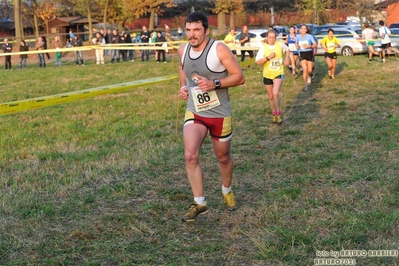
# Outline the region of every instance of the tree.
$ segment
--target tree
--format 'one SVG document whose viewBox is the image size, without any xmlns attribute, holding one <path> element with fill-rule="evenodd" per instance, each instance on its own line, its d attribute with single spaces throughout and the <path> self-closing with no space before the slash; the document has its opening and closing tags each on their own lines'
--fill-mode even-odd
<svg viewBox="0 0 399 266">
<path fill-rule="evenodd" d="M 48 35 L 49 34 L 48 23 L 51 18 L 53 18 L 56 7 L 54 3 L 50 2 L 46 2 L 39 4 L 35 10 L 34 11 L 36 16 L 42 20 L 46 25 L 46 35 Z"/>
<path fill-rule="evenodd" d="M 74 8 L 74 11 L 81 15 L 88 17 L 89 37 L 90 40 L 93 35 L 92 28 L 92 16 L 93 10 L 97 10 L 99 9 L 96 1 L 94 0 L 70 0 L 71 4 L 73 4 Z"/>
<path fill-rule="evenodd" d="M 35 36 L 36 40 L 39 36 L 39 25 L 38 18 L 36 10 L 37 10 L 38 6 L 37 0 L 32 0 L 31 2 L 26 5 L 25 6 L 25 13 L 28 14 L 32 14 L 34 31 Z"/>
<path fill-rule="evenodd" d="M 14 3 L 14 24 L 16 40 L 16 43 L 19 44 L 23 38 L 23 28 L 22 24 L 21 7 L 21 0 L 15 0 Z"/>
<path fill-rule="evenodd" d="M 245 11 L 244 10 L 243 0 L 232 0 L 231 3 L 231 5 L 229 9 L 230 13 L 230 28 L 236 27 L 235 26 L 235 20 L 234 18 L 235 14 Z"/>
<path fill-rule="evenodd" d="M 244 10 L 242 0 L 216 0 L 215 5 L 214 11 L 218 16 L 218 34 L 225 34 L 226 32 L 226 13 L 230 13 L 230 27 L 234 27 L 234 14 L 240 12 Z"/>
<path fill-rule="evenodd" d="M 124 24 L 127 20 L 132 19 L 136 17 L 136 8 L 141 2 L 137 3 L 133 1 L 115 0 L 97 0 L 100 6 L 103 11 L 103 18 L 104 30 L 106 30 L 106 26 L 110 21 L 114 24 L 118 24 L 119 30 L 123 30 Z"/>
<path fill-rule="evenodd" d="M 121 0 L 124 4 L 125 10 L 128 11 L 132 11 L 133 15 L 137 17 L 141 17 L 149 13 L 150 15 L 149 24 L 148 28 L 150 29 L 154 29 L 155 14 L 159 15 L 163 13 L 164 8 L 169 8 L 175 5 L 172 0 L 144 0 L 137 2 L 129 0 Z"/>
<path fill-rule="evenodd" d="M 289 11 L 295 10 L 296 5 L 295 1 L 289 0 L 244 0 L 243 4 L 246 12 L 251 14 L 255 13 L 259 13 L 261 11 L 265 12 L 269 12 L 273 6 L 274 11 L 277 12 L 290 10 Z M 303 2 L 302 0 L 298 0 L 296 1 Z"/>
<path fill-rule="evenodd" d="M 108 6 L 109 2 L 109 1 L 110 0 L 105 0 L 104 5 L 105 3 L 104 11 L 103 20 L 104 34 L 106 31 L 107 15 Z"/>
<path fill-rule="evenodd" d="M 354 10 L 356 10 L 361 26 L 366 21 L 373 21 L 374 6 L 375 2 L 374 0 L 351 0 L 344 3 L 344 8 Z M 364 19 L 365 21 L 362 20 Z"/>
<path fill-rule="evenodd" d="M 332 0 L 303 0 L 304 7 L 308 10 L 313 10 L 313 13 L 314 19 L 313 23 L 318 24 L 320 24 L 320 14 L 328 8 L 331 8 Z"/>
<path fill-rule="evenodd" d="M 55 12 L 55 15 L 58 17 L 66 17 L 71 16 L 82 15 L 79 10 L 76 10 L 75 7 L 75 3 L 69 0 L 52 0 L 50 1 L 55 1 L 57 8 Z"/>
<path fill-rule="evenodd" d="M 133 13 L 130 6 L 126 4 L 123 0 L 109 0 L 108 6 L 107 11 L 108 9 L 108 15 L 107 19 L 118 25 L 119 30 L 122 30 L 125 22 L 126 20 L 131 18 L 134 17 Z"/>
<path fill-rule="evenodd" d="M 214 1 L 212 2 L 208 0 L 186 0 L 184 1 L 179 1 L 179 4 L 171 8 L 167 8 L 163 9 L 164 13 L 162 14 L 166 17 L 172 17 L 185 16 L 191 12 L 192 12 L 192 9 L 203 13 L 207 15 L 209 15 L 213 14 L 211 10 L 214 8 Z"/>
</svg>

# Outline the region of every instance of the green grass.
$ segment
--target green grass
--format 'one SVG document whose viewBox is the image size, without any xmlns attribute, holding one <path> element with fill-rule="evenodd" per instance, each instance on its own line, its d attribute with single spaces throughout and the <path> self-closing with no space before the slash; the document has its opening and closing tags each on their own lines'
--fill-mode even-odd
<svg viewBox="0 0 399 266">
<path fill-rule="evenodd" d="M 177 99 L 179 86 L 176 80 L 60 105 L 0 117 L 2 128 L 0 143 L 0 265 L 312 265 L 317 251 L 364 250 L 397 250 L 399 229 L 398 141 L 399 137 L 399 96 L 397 70 L 399 59 L 391 57 L 384 65 L 376 61 L 367 65 L 365 55 L 340 57 L 335 81 L 325 78 L 327 70 L 323 57 L 317 57 L 317 75 L 310 92 L 302 92 L 303 82 L 300 77 L 295 81 L 287 72 L 281 93 L 284 123 L 280 127 L 271 123 L 269 103 L 257 65 L 244 70 L 246 84 L 230 90 L 233 113 L 233 131 L 232 155 L 235 161 L 233 186 L 239 207 L 234 213 L 226 213 L 221 197 L 221 181 L 210 139 L 205 140 L 201 157 L 210 212 L 187 225 L 180 221 L 193 197 L 186 178 L 181 130 L 186 102 Z M 57 69 L 51 61 L 46 69 L 39 69 L 33 56 L 29 58 L 29 68 L 24 70 L 0 71 L 0 102 L 6 102 L 80 90 L 177 73 L 176 57 L 167 64 L 139 61 L 97 66 L 88 54 L 85 68 L 75 66 L 73 60 L 66 58 L 62 67 Z M 355 257 L 358 265 L 398 265 L 398 257 Z"/>
</svg>

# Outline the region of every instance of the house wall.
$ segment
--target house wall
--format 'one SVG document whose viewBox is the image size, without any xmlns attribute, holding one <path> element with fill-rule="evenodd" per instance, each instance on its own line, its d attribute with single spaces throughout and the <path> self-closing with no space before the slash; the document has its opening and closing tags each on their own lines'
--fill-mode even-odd
<svg viewBox="0 0 399 266">
<path fill-rule="evenodd" d="M 61 43 L 62 41 L 64 44 L 69 37 L 69 30 L 71 29 L 74 34 L 78 34 L 79 35 L 79 37 L 83 38 L 84 36 L 83 34 L 79 34 L 80 33 L 84 32 L 84 25 L 77 24 L 75 25 L 71 25 L 68 23 L 64 21 L 59 20 L 55 20 L 48 23 L 49 31 L 48 31 L 50 39 L 52 40 L 56 35 L 60 36 Z M 45 30 L 43 34 L 48 34 Z"/>
<path fill-rule="evenodd" d="M 13 36 L 13 32 L 15 31 L 11 30 L 14 28 L 14 23 L 12 22 L 0 22 L 0 37 L 8 37 Z"/>
<path fill-rule="evenodd" d="M 235 14 L 235 27 L 241 27 L 242 25 L 246 25 L 251 28 L 258 27 L 267 27 L 271 22 L 271 14 L 266 12 L 261 12 L 257 14 Z M 275 13 L 274 20 L 275 24 L 286 25 L 305 23 L 312 23 L 313 19 L 313 13 L 309 10 L 304 12 L 285 12 Z M 326 10 L 320 14 L 320 24 L 342 21 L 345 21 L 347 16 L 357 15 L 355 10 Z M 166 23 L 171 28 L 175 29 L 179 27 L 184 28 L 185 15 L 181 17 L 167 18 L 158 17 L 158 27 L 163 29 Z M 140 18 L 124 24 L 126 28 L 132 30 L 140 30 L 144 26 L 148 26 L 149 22 L 148 18 Z M 217 27 L 217 15 L 213 16 L 208 16 L 209 25 L 212 27 Z M 230 29 L 230 14 L 226 14 L 226 26 Z"/>
<path fill-rule="evenodd" d="M 387 17 L 386 24 L 388 27 L 391 23 L 398 22 L 399 22 L 399 3 L 394 3 L 396 4 L 389 5 L 387 8 Z"/>
</svg>

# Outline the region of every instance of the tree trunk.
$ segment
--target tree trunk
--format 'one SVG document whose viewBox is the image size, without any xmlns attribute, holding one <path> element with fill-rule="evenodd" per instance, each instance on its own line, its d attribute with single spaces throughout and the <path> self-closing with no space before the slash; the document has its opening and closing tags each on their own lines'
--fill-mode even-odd
<svg viewBox="0 0 399 266">
<path fill-rule="evenodd" d="M 38 19 L 35 13 L 34 15 L 34 24 L 35 34 L 36 40 L 37 40 L 39 36 L 39 32 Z"/>
<path fill-rule="evenodd" d="M 91 41 L 92 36 L 93 38 L 92 27 L 92 20 L 90 7 L 88 4 L 87 9 L 88 24 L 89 30 L 89 36 L 88 40 Z"/>
<path fill-rule="evenodd" d="M 119 21 L 118 24 L 118 30 L 121 31 L 119 32 L 124 31 L 124 23 L 126 22 L 122 21 Z"/>
<path fill-rule="evenodd" d="M 230 21 L 229 28 L 231 29 L 235 28 L 233 29 L 237 28 L 235 26 L 235 22 L 234 17 L 235 13 L 232 11 L 230 14 Z"/>
<path fill-rule="evenodd" d="M 24 30 L 23 17 L 21 13 L 20 18 L 21 32 L 21 38 L 24 39 L 25 39 L 24 34 Z"/>
<path fill-rule="evenodd" d="M 16 45 L 19 45 L 21 41 L 22 36 L 21 29 L 22 28 L 21 21 L 21 0 L 15 0 L 14 5 L 14 21 L 15 31 L 16 41 Z"/>
<path fill-rule="evenodd" d="M 110 0 L 107 0 L 105 4 L 104 11 L 103 23 L 104 29 L 104 34 L 108 33 L 107 32 L 106 24 L 107 22 L 107 12 L 109 1 Z"/>
<path fill-rule="evenodd" d="M 36 14 L 37 5 L 37 1 L 35 0 L 33 0 L 33 10 L 34 8 L 33 12 L 34 28 L 35 38 L 36 36 L 35 41 L 38 39 L 39 35 L 39 33 L 38 18 Z"/>
<path fill-rule="evenodd" d="M 49 39 L 50 41 L 49 35 L 48 20 L 45 21 L 46 27 L 46 32 L 47 46 L 49 43 Z"/>
<path fill-rule="evenodd" d="M 149 24 L 148 29 L 153 30 L 154 28 L 155 11 L 154 8 L 153 10 L 152 8 L 150 15 Z"/>
<path fill-rule="evenodd" d="M 226 32 L 226 13 L 224 12 L 219 12 L 217 17 L 218 23 L 218 34 L 225 34 Z"/>
</svg>

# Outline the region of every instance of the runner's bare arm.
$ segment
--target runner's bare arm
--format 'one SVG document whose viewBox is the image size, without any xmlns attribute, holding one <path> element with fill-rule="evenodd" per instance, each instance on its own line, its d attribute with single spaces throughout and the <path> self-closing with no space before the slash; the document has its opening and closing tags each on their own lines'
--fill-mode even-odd
<svg viewBox="0 0 399 266">
<path fill-rule="evenodd" d="M 238 62 L 234 55 L 232 54 L 230 49 L 223 43 L 218 43 L 216 48 L 218 57 L 223 66 L 224 66 L 230 75 L 220 80 L 221 88 L 226 88 L 241 85 L 245 83 L 245 78 Z M 206 86 L 200 87 L 202 91 L 206 91 L 214 89 L 214 85 L 213 80 L 201 80 L 206 82 Z M 198 84 L 200 85 L 200 81 Z"/>
<path fill-rule="evenodd" d="M 181 45 L 178 50 L 179 62 L 179 80 L 180 86 L 179 97 L 184 100 L 187 100 L 188 98 L 188 90 L 186 86 L 186 75 L 182 68 L 182 64 L 181 61 L 184 51 L 184 49 L 185 45 Z"/>
</svg>

